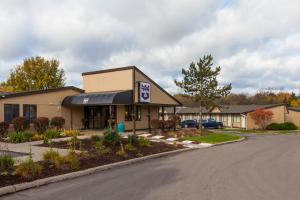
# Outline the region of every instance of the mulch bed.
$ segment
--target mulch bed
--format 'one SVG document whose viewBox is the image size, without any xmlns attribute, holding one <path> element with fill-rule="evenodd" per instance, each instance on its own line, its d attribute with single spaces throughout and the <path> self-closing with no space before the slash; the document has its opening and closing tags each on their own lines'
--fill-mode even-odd
<svg viewBox="0 0 300 200">
<path fill-rule="evenodd" d="M 116 155 L 116 153 L 120 148 L 120 146 L 111 147 L 111 153 L 102 155 L 95 153 L 96 151 L 94 142 L 89 139 L 84 139 L 79 141 L 81 141 L 81 145 L 76 145 L 77 150 L 81 149 L 88 152 L 84 156 L 80 157 L 80 165 L 78 170 L 73 170 L 69 168 L 61 169 L 54 168 L 52 164 L 43 161 L 39 162 L 43 167 L 43 170 L 40 176 L 29 179 L 23 179 L 22 177 L 15 175 L 0 175 L 0 187 L 26 182 L 48 177 L 59 175 L 72 172 L 86 169 L 94 167 L 122 161 L 153 154 L 171 151 L 181 149 L 185 147 L 178 145 L 176 146 L 167 144 L 162 142 L 151 142 L 151 146 L 147 147 L 143 147 L 136 145 L 136 151 L 126 151 L 127 155 L 123 156 Z M 53 142 L 51 145 L 54 148 L 61 148 L 68 149 L 69 147 L 67 141 L 62 141 L 58 142 Z M 123 145 L 127 144 L 127 140 L 123 140 Z M 49 146 L 49 145 L 43 144 L 38 146 Z"/>
</svg>

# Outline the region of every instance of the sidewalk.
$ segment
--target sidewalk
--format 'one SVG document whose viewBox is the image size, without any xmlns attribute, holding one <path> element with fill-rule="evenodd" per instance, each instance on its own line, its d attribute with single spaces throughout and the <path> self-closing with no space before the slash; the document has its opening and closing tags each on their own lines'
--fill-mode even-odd
<svg viewBox="0 0 300 200">
<path fill-rule="evenodd" d="M 34 161 L 39 161 L 43 159 L 43 154 L 49 150 L 49 147 L 34 146 L 37 145 L 43 144 L 43 141 L 32 141 L 34 142 L 16 143 L 12 143 L 0 142 L 0 149 L 3 150 L 13 151 L 14 152 L 28 154 L 26 155 L 14 157 L 17 162 L 17 163 L 21 162 L 25 160 L 30 157 L 29 156 L 30 148 L 31 148 L 32 157 Z M 81 133 L 85 134 L 83 135 L 78 136 L 79 139 L 83 139 L 91 137 L 91 135 L 101 135 L 104 133 L 101 131 L 85 131 Z M 64 149 L 52 148 L 57 151 L 62 155 L 67 155 L 67 154 L 69 150 L 68 149 Z M 51 140 L 54 142 L 70 140 L 72 138 L 70 137 L 66 137 L 64 138 L 58 138 Z"/>
</svg>

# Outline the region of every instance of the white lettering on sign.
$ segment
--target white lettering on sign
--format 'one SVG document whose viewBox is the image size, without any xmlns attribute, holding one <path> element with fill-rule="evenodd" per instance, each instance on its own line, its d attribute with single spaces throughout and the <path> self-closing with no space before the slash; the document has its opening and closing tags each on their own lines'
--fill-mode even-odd
<svg viewBox="0 0 300 200">
<path fill-rule="evenodd" d="M 146 103 L 150 103 L 151 87 L 149 86 L 152 86 L 148 83 L 142 82 L 140 82 L 139 87 L 139 95 L 140 93 L 139 101 L 142 102 Z"/>
<path fill-rule="evenodd" d="M 88 103 L 89 99 L 90 98 L 84 98 L 83 101 L 84 104 Z"/>
</svg>

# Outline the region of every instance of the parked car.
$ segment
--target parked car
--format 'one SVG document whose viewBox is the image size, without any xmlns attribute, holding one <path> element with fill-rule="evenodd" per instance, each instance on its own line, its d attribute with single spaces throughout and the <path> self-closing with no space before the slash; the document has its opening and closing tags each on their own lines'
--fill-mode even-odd
<svg viewBox="0 0 300 200">
<path fill-rule="evenodd" d="M 202 123 L 201 123 L 204 128 L 223 128 L 223 123 L 221 122 L 219 122 L 214 119 L 210 119 L 206 120 L 202 120 Z"/>
<path fill-rule="evenodd" d="M 199 128 L 199 122 L 198 124 L 197 120 L 185 120 L 181 122 L 181 127 L 184 128 Z"/>
</svg>

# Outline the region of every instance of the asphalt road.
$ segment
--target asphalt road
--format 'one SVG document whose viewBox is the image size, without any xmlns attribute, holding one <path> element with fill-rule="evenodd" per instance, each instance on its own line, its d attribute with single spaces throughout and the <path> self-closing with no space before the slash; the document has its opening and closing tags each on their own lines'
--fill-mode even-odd
<svg viewBox="0 0 300 200">
<path fill-rule="evenodd" d="M 86 200 L 92 199 L 117 200 L 208 200 L 296 200 L 300 199 L 300 135 L 276 135 L 274 136 L 258 136 L 250 137 L 247 141 L 188 152 L 183 153 L 173 156 L 156 159 L 143 162 L 71 180 L 53 184 L 3 197 L 0 199 L 41 200 L 45 199 L 54 200 L 66 200 L 70 199 L 75 200 L 79 199 Z"/>
</svg>

